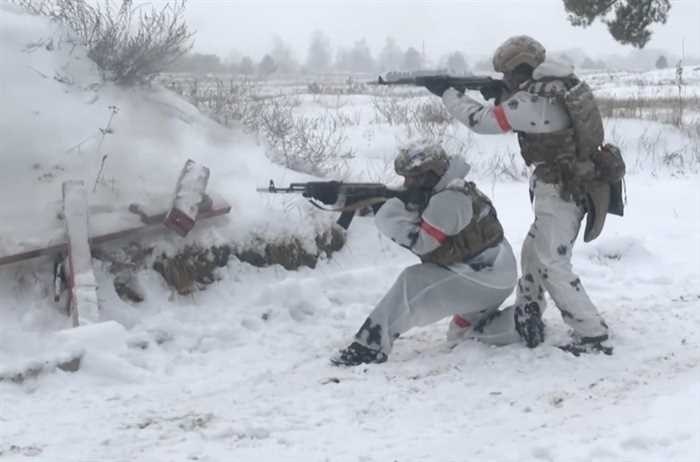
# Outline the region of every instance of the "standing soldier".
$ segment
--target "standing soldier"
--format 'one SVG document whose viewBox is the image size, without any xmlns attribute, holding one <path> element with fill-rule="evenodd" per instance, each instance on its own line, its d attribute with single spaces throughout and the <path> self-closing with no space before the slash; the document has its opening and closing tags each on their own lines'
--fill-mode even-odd
<svg viewBox="0 0 700 462">
<path fill-rule="evenodd" d="M 610 186 L 597 181 L 596 160 L 604 141 L 602 121 L 590 87 L 576 77 L 571 66 L 545 61 L 545 49 L 539 42 L 527 36 L 516 36 L 505 41 L 493 55 L 493 69 L 504 74 L 504 81 L 511 90 L 508 94 L 498 95 L 494 104 L 484 104 L 442 83 L 431 84 L 428 89 L 441 98 L 449 112 L 473 131 L 483 134 L 517 133 L 522 155 L 528 166 L 534 166 L 530 189 L 534 202 L 535 219 L 523 243 L 521 258 L 521 277 L 517 284 L 516 303 L 512 308 L 517 331 L 528 347 L 534 348 L 544 341 L 544 326 L 542 315 L 545 308 L 544 291 L 549 292 L 564 320 L 574 331 L 574 340 L 562 348 L 575 354 L 588 351 L 600 351 L 612 355 L 612 348 L 608 343 L 608 327 L 584 289 L 580 279 L 572 270 L 572 248 L 578 234 L 583 216 L 588 212 L 585 241 L 592 240 L 600 233 L 610 197 L 593 190 L 593 185 Z M 601 204 L 596 208 L 596 201 L 601 198 Z"/>
<path fill-rule="evenodd" d="M 380 301 L 356 334 L 353 342 L 330 360 L 336 365 L 350 366 L 366 363 L 380 363 L 386 361 L 394 340 L 412 327 L 426 325 L 455 314 L 447 337 L 471 337 L 493 344 L 507 344 L 519 341 L 512 318 L 497 316 L 500 305 L 513 291 L 517 277 L 516 261 L 491 202 L 474 184 L 464 179 L 471 167 L 460 157 L 448 157 L 440 145 L 423 142 L 409 144 L 401 150 L 394 163 L 396 172 L 405 178 L 404 187 L 415 193 L 415 200 L 388 199 L 378 211 L 375 220 L 379 230 L 394 241 L 419 256 L 422 262 L 405 269 L 388 292 Z"/>
</svg>

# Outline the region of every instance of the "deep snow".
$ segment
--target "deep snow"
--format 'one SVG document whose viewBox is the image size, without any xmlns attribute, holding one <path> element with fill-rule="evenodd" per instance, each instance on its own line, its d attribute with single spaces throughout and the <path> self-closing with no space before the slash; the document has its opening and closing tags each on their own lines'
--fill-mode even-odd
<svg viewBox="0 0 700 462">
<path fill-rule="evenodd" d="M 154 270 L 140 273 L 147 300 L 135 306 L 122 302 L 114 292 L 107 268 L 95 260 L 103 322 L 74 330 L 50 297 L 50 261 L 44 258 L 0 269 L 0 373 L 84 352 L 83 367 L 76 373 L 53 371 L 19 384 L 0 382 L 0 460 L 93 461 L 466 461 L 700 461 L 700 183 L 690 168 L 697 144 L 680 131 L 650 122 L 607 120 L 608 133 L 623 145 L 631 171 L 627 184 L 628 203 L 625 218 L 610 217 L 602 237 L 590 244 L 577 243 L 573 265 L 611 327 L 616 355 L 573 357 L 553 347 L 567 340 L 566 328 L 554 307 L 544 315 L 549 329 L 546 344 L 532 351 L 521 345 L 493 348 L 468 340 L 450 349 L 444 339 L 447 321 L 412 331 L 397 341 L 388 363 L 347 369 L 330 367 L 327 359 L 335 349 L 343 347 L 401 270 L 417 259 L 378 234 L 370 217 L 358 218 L 350 228 L 346 247 L 311 270 L 286 271 L 279 267 L 258 268 L 233 260 L 220 273 L 222 280 L 190 297 L 173 296 Z M 25 239 L 41 239 L 40 228 L 57 233 L 49 201 L 59 199 L 61 180 L 76 178 L 94 182 L 99 166 L 97 147 L 112 104 L 120 107 L 100 152 L 108 152 L 105 179 L 90 199 L 117 211 L 129 201 L 168 197 L 184 160 L 190 157 L 211 167 L 210 187 L 227 197 L 234 207 L 232 214 L 194 232 L 187 240 L 206 242 L 243 241 L 256 234 L 275 239 L 292 231 L 306 237 L 335 217 L 318 213 L 298 200 L 255 194 L 254 189 L 273 177 L 280 183 L 304 177 L 269 163 L 262 147 L 242 132 L 220 128 L 163 89 L 124 90 L 101 84 L 90 64 L 68 45 L 22 51 L 27 45 L 58 34 L 49 23 L 0 8 L 0 54 L 5 64 L 0 70 L 3 101 L 0 134 L 5 161 L 2 173 L 2 248 L 12 248 Z M 500 180 L 485 168 L 475 168 L 477 182 L 493 199 L 512 245 L 519 249 L 531 219 L 526 183 Z M 385 171 L 397 142 L 391 127 L 380 127 L 370 138 L 368 125 L 349 135 L 358 155 L 350 164 L 351 174 Z M 515 149 L 513 137 L 470 137 L 474 164 Z M 149 242 L 167 250 L 184 244 L 174 235 L 148 236 Z M 663 153 L 681 152 L 684 165 L 664 162 Z M 73 78 L 71 86 L 51 78 L 57 68 Z M 69 149 L 86 138 L 80 149 Z"/>
</svg>

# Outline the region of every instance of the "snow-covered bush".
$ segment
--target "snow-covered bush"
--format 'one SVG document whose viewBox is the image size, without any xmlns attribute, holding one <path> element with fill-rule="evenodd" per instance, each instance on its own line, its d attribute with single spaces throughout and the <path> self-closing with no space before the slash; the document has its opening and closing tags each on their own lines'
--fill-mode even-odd
<svg viewBox="0 0 700 462">
<path fill-rule="evenodd" d="M 386 123 L 393 125 L 407 123 L 411 115 L 410 101 L 402 98 L 390 96 L 391 97 L 376 97 L 372 98 L 372 105 L 375 111 L 375 124 Z"/>
<path fill-rule="evenodd" d="M 284 97 L 264 100 L 245 122 L 248 127 L 253 129 L 265 139 L 269 147 L 269 156 L 275 161 L 293 170 L 322 176 L 338 170 L 344 159 L 352 156 L 352 152 L 343 147 L 347 139 L 337 120 L 330 117 L 298 116 L 294 115 L 294 106 Z"/>
<path fill-rule="evenodd" d="M 422 102 L 412 107 L 407 124 L 407 131 L 410 136 L 418 135 L 424 138 L 433 139 L 437 141 L 443 139 L 448 128 L 454 119 L 448 112 L 442 102 L 431 99 L 431 100 Z"/>
<path fill-rule="evenodd" d="M 253 114 L 257 106 L 254 98 L 255 94 L 255 83 L 249 79 L 239 80 L 230 79 L 227 83 L 220 79 L 205 83 L 195 79 L 190 83 L 190 89 L 185 96 L 202 111 L 218 122 L 228 127 L 234 122 L 239 122 L 249 119 Z"/>
<path fill-rule="evenodd" d="M 109 0 L 93 5 L 83 0 L 13 0 L 14 3 L 35 14 L 47 16 L 71 29 L 75 41 L 86 48 L 89 56 L 98 66 L 102 72 L 104 79 L 125 85 L 149 82 L 160 72 L 190 49 L 192 35 L 184 20 L 185 0 L 170 0 L 160 9 L 144 5 L 134 5 L 132 0 L 122 0 L 118 8 Z"/>
</svg>

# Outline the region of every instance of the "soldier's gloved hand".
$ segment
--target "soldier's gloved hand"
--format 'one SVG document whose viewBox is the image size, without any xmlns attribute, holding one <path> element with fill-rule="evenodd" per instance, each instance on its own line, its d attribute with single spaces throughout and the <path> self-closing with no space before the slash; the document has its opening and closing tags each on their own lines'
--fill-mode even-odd
<svg viewBox="0 0 700 462">
<path fill-rule="evenodd" d="M 424 209 L 431 195 L 431 191 L 426 189 L 418 188 L 411 188 L 407 189 L 401 198 L 405 205 L 407 210 L 420 210 Z"/>
<path fill-rule="evenodd" d="M 480 92 L 483 98 L 487 101 L 493 99 L 498 99 L 502 92 L 501 88 L 493 86 L 485 86 L 480 88 Z"/>
<path fill-rule="evenodd" d="M 443 79 L 429 79 L 424 85 L 430 92 L 439 97 L 442 97 L 446 90 L 452 87 Z"/>
<path fill-rule="evenodd" d="M 309 182 L 303 194 L 302 192 L 303 197 L 312 198 L 317 200 L 327 205 L 333 205 L 338 201 L 340 185 L 340 182 L 336 181 L 329 181 L 327 182 Z"/>
</svg>

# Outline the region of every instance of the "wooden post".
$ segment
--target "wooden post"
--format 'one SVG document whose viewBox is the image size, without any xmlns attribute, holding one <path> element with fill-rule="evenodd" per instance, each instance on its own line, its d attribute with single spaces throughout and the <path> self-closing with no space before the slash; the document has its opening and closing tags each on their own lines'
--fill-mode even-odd
<svg viewBox="0 0 700 462">
<path fill-rule="evenodd" d="M 205 191 L 207 186 L 209 175 L 209 169 L 196 163 L 192 160 L 188 159 L 183 168 L 177 183 L 171 208 L 166 217 L 164 222 L 165 226 L 173 230 L 181 236 L 186 236 L 193 227 L 197 219 L 201 204 L 205 199 Z"/>
<path fill-rule="evenodd" d="M 63 208 L 67 240 L 68 264 L 66 270 L 66 276 L 69 293 L 68 310 L 74 327 L 85 324 L 91 324 L 97 322 L 99 318 L 96 280 L 92 266 L 88 228 L 88 217 L 87 192 L 83 181 L 65 181 L 63 185 Z"/>
</svg>

